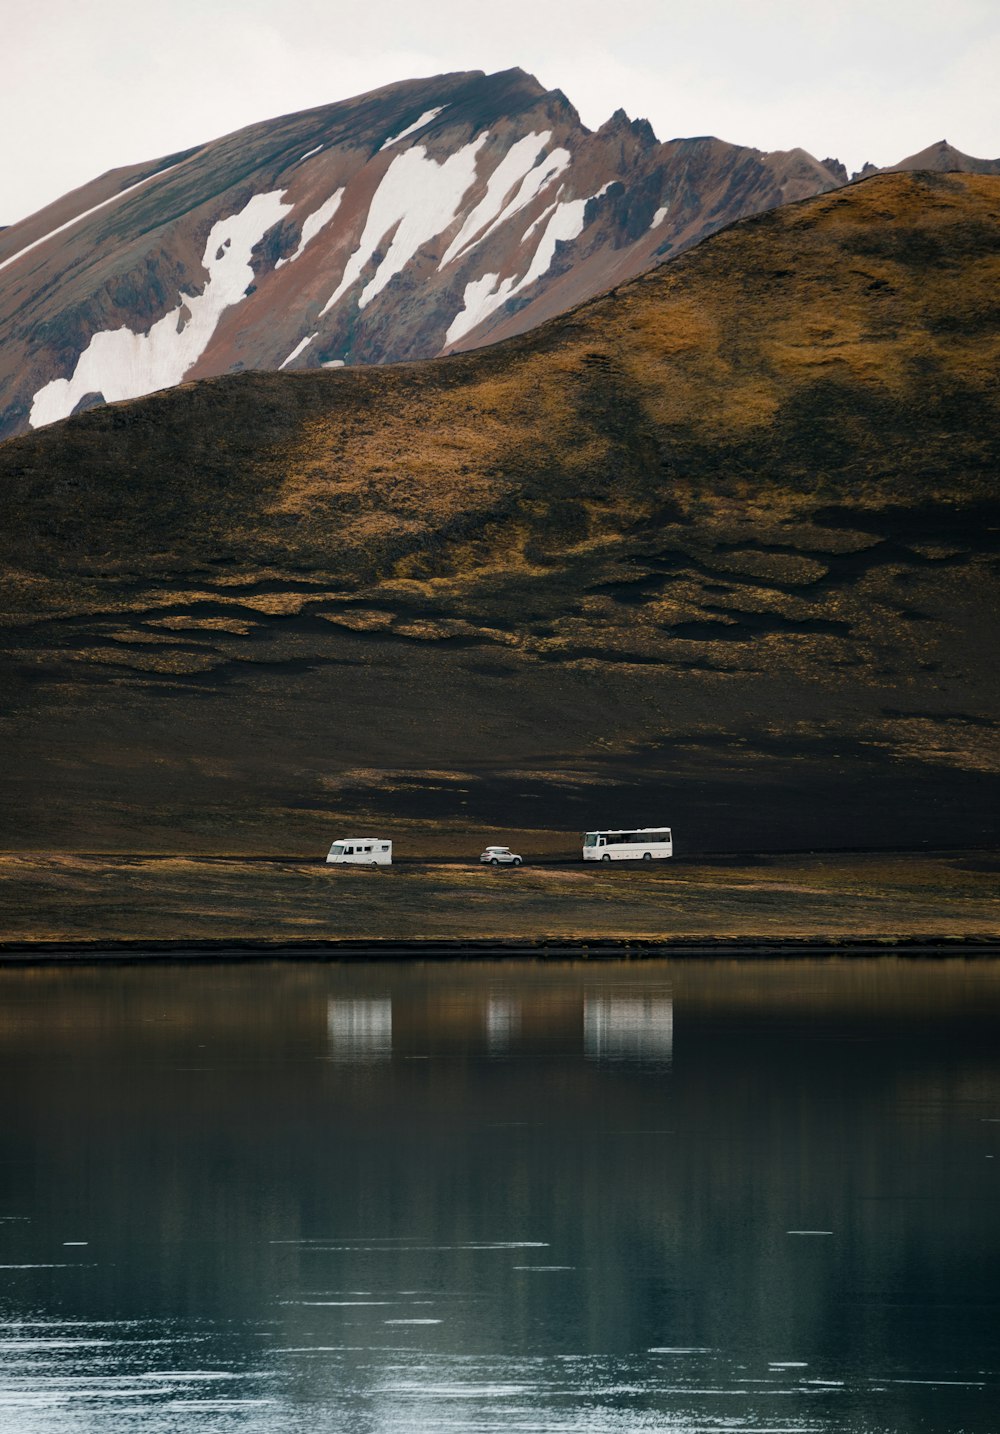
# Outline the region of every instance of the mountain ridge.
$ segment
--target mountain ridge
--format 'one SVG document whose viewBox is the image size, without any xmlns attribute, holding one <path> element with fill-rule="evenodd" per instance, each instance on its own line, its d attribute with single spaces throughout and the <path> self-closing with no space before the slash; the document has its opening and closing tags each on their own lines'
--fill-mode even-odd
<svg viewBox="0 0 1000 1434">
<path fill-rule="evenodd" d="M 396 83 L 364 95 L 255 123 L 209 143 L 111 171 L 0 233 L 0 439 L 101 401 L 132 397 L 187 379 L 232 371 L 396 362 L 494 342 L 535 325 L 672 257 L 738 217 L 838 187 L 847 177 L 838 160 L 819 161 L 800 149 L 767 153 L 709 137 L 658 141 L 648 122 L 619 110 L 594 132 L 585 127 L 566 96 L 517 68 L 491 75 L 477 70 Z"/>
</svg>

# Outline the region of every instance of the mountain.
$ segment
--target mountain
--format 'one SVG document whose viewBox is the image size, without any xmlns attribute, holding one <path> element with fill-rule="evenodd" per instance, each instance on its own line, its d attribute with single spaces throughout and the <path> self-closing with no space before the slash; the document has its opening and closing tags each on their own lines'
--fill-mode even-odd
<svg viewBox="0 0 1000 1434">
<path fill-rule="evenodd" d="M 0 825 L 6 845 L 36 849 L 318 852 L 339 828 L 394 833 L 403 851 L 470 849 L 485 836 L 520 833 L 527 850 L 567 848 L 586 826 L 673 823 L 679 851 L 995 844 L 1000 808 L 996 639 L 1000 445 L 1000 177 L 892 173 L 738 222 L 668 264 L 529 332 L 473 353 L 399 366 L 225 376 L 91 411 L 0 445 L 0 560 L 6 597 Z"/>
<path fill-rule="evenodd" d="M 134 397 L 189 379 L 237 371 L 317 368 L 427 357 L 519 333 L 673 255 L 738 217 L 834 188 L 847 178 L 837 161 L 819 163 L 801 150 L 769 154 L 704 137 L 659 144 L 648 124 L 619 112 L 592 134 L 566 99 L 518 69 L 499 74 L 461 73 L 392 85 L 358 98 L 258 124 L 201 147 L 110 172 L 0 234 L 0 439 L 101 402 Z"/>
<path fill-rule="evenodd" d="M 945 140 L 941 140 L 921 151 L 900 161 L 896 164 L 880 168 L 867 163 L 853 178 L 866 178 L 873 174 L 917 170 L 935 172 L 960 172 L 982 174 L 1000 174 L 1000 159 L 992 160 L 974 158 L 961 152 Z"/>
</svg>

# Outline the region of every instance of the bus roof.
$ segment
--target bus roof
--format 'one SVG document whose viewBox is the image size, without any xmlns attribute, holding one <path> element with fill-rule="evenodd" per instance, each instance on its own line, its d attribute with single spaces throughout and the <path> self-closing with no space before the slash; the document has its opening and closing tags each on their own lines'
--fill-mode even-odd
<svg viewBox="0 0 1000 1434">
<path fill-rule="evenodd" d="M 613 829 L 604 828 L 598 829 L 591 829 L 590 834 L 595 834 L 618 835 L 628 833 L 633 833 L 640 834 L 650 832 L 657 832 L 670 830 L 669 826 L 665 824 L 661 826 L 641 828 L 642 827 L 636 827 Z"/>
</svg>

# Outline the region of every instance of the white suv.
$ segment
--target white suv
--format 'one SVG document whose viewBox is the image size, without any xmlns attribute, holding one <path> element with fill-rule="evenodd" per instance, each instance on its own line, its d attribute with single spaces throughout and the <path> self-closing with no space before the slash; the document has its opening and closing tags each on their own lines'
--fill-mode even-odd
<svg viewBox="0 0 1000 1434">
<path fill-rule="evenodd" d="M 522 859 L 520 855 L 512 853 L 508 846 L 499 846 L 493 845 L 486 848 L 482 853 L 479 859 L 481 863 L 495 865 L 506 864 L 517 866 L 522 865 Z"/>
</svg>

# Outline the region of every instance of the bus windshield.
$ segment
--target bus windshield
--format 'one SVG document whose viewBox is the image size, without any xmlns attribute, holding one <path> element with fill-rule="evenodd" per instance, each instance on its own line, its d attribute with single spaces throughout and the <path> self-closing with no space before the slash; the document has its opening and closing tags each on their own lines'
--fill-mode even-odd
<svg viewBox="0 0 1000 1434">
<path fill-rule="evenodd" d="M 593 832 L 584 834 L 584 846 L 590 847 L 598 845 L 598 834 Z"/>
<path fill-rule="evenodd" d="M 341 842 L 332 846 L 330 852 L 331 855 L 340 855 L 344 854 L 344 846 Z"/>
</svg>

